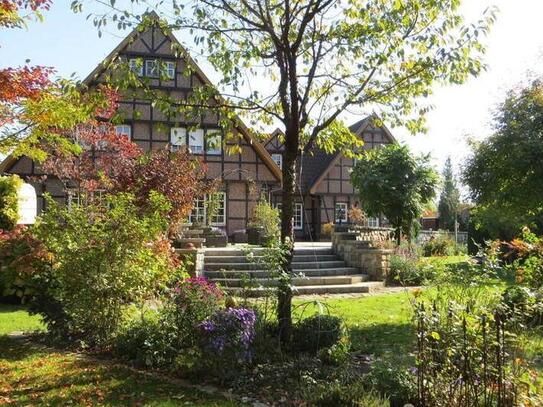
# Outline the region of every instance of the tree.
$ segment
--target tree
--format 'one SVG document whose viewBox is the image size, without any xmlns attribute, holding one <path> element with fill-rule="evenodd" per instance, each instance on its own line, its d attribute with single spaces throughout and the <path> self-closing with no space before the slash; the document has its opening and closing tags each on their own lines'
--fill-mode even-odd
<svg viewBox="0 0 543 407">
<path fill-rule="evenodd" d="M 370 216 L 375 217 L 384 215 L 396 230 L 396 236 L 397 244 L 400 244 L 402 232 L 410 236 L 413 222 L 421 216 L 424 206 L 434 198 L 438 175 L 430 166 L 428 156 L 414 157 L 406 146 L 391 145 L 380 149 L 367 151 L 358 162 L 351 175 L 351 180 L 360 197 L 360 203 L 365 212 Z"/>
<path fill-rule="evenodd" d="M 0 69 L 0 154 L 26 155 L 37 161 L 43 161 L 47 154 L 42 144 L 66 151 L 78 151 L 78 147 L 68 141 L 65 136 L 80 124 L 92 120 L 97 116 L 107 115 L 111 118 L 111 107 L 115 105 L 115 93 L 109 87 L 102 87 L 92 91 L 71 80 L 54 78 L 55 70 L 50 67 L 24 65 L 20 67 L 11 67 Z M 27 22 L 35 19 L 42 20 L 42 10 L 49 10 L 52 0 L 0 0 L 0 29 L 13 29 L 26 27 Z"/>
<path fill-rule="evenodd" d="M 343 150 L 348 154 L 359 147 L 361 143 L 341 122 L 341 116 L 348 108 L 352 113 L 378 109 L 381 117 L 396 124 L 404 124 L 414 132 L 423 129 L 426 109 L 423 100 L 431 91 L 435 83 L 461 83 L 484 68 L 481 59 L 484 48 L 479 41 L 480 36 L 486 34 L 494 18 L 493 9 L 477 24 L 464 25 L 457 0 L 404 1 L 372 0 L 317 0 L 297 1 L 261 0 L 188 0 L 173 3 L 171 9 L 159 0 L 152 6 L 166 19 L 160 24 L 165 28 L 186 30 L 194 39 L 198 54 L 203 54 L 222 77 L 216 87 L 197 89 L 205 108 L 233 110 L 241 115 L 250 116 L 252 124 L 279 122 L 285 130 L 282 173 L 282 196 L 281 235 L 283 242 L 293 240 L 293 222 L 296 175 L 300 152 L 311 153 L 315 144 L 326 151 Z M 291 331 L 291 284 L 283 284 L 278 289 L 278 315 L 282 338 L 288 341 Z M 101 29 L 110 17 L 122 28 L 146 20 L 131 14 L 131 7 L 124 8 L 119 2 L 111 2 L 113 12 L 95 15 L 95 24 Z M 284 264 L 284 273 L 292 275 L 292 252 Z M 81 10 L 82 2 L 77 0 L 73 4 L 74 10 Z M 149 5 L 146 0 L 130 2 Z"/>
<path fill-rule="evenodd" d="M 535 80 L 530 85 L 520 89 L 512 90 L 496 112 L 494 119 L 494 133 L 487 139 L 478 143 L 472 143 L 472 152 L 463 170 L 463 181 L 469 186 L 471 197 L 476 204 L 476 211 L 479 227 L 486 228 L 490 233 L 490 237 L 506 238 L 515 235 L 523 225 L 535 226 L 541 233 L 543 229 L 543 167 L 540 160 L 543 154 L 543 80 Z"/>
<path fill-rule="evenodd" d="M 456 184 L 456 181 L 453 173 L 451 159 L 448 157 L 445 164 L 442 176 L 443 180 L 443 188 L 440 195 L 439 205 L 438 206 L 440 227 L 449 230 L 454 230 L 460 206 L 460 194 Z"/>
<path fill-rule="evenodd" d="M 216 182 L 205 180 L 205 165 L 200 160 L 189 154 L 186 149 L 170 152 L 167 148 L 147 153 L 139 157 L 129 171 L 120 172 L 118 177 L 111 179 L 113 190 L 119 192 L 130 192 L 137 197 L 136 203 L 141 207 L 145 208 L 148 204 L 149 197 L 152 192 L 158 192 L 168 200 L 171 206 L 166 214 L 171 232 L 175 231 L 176 226 L 189 214 L 193 207 L 195 199 L 214 192 L 218 186 Z"/>
</svg>

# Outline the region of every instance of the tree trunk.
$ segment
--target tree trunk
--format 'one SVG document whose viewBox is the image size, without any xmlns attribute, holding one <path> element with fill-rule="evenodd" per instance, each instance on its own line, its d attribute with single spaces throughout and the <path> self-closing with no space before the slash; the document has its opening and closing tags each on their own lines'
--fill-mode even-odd
<svg viewBox="0 0 543 407">
<path fill-rule="evenodd" d="M 298 153 L 299 139 L 298 129 L 295 124 L 294 128 L 287 129 L 285 137 L 285 150 L 283 164 L 283 180 L 282 201 L 281 224 L 281 239 L 284 244 L 289 239 L 291 243 L 291 249 L 283 266 L 283 272 L 292 277 L 292 263 L 294 238 L 293 221 L 295 198 L 296 170 L 296 165 Z M 280 335 L 282 343 L 286 343 L 290 342 L 292 330 L 292 315 L 291 311 L 292 299 L 291 278 L 286 279 L 282 279 L 278 289 L 278 307 L 277 311 Z"/>
<path fill-rule="evenodd" d="M 402 230 L 401 226 L 400 226 L 396 228 L 396 232 L 395 234 L 397 246 L 398 248 L 401 244 L 401 234 L 402 236 L 401 230 Z"/>
</svg>

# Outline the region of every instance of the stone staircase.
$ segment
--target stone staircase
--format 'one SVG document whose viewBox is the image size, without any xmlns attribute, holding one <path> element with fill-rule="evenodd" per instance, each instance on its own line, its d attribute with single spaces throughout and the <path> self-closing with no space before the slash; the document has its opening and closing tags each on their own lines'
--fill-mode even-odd
<svg viewBox="0 0 543 407">
<path fill-rule="evenodd" d="M 294 248 L 293 271 L 298 275 L 293 279 L 294 295 L 319 294 L 366 293 L 383 287 L 383 282 L 368 281 L 368 276 L 356 268 L 349 267 L 328 247 L 318 247 L 314 248 Z M 244 250 L 237 248 L 213 249 L 207 248 L 205 252 L 204 261 L 204 276 L 218 284 L 228 293 L 255 296 L 262 294 L 269 288 L 277 285 L 277 279 L 270 275 L 262 261 L 264 249 L 260 248 Z M 247 256 L 250 250 L 253 256 Z"/>
</svg>

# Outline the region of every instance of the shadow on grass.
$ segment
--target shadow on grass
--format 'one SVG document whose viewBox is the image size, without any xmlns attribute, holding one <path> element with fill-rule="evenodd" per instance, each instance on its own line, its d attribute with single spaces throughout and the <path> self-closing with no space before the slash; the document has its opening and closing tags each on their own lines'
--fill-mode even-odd
<svg viewBox="0 0 543 407">
<path fill-rule="evenodd" d="M 405 354 L 406 356 L 414 351 L 415 341 L 415 333 L 411 324 L 407 323 L 393 324 L 382 323 L 362 327 L 360 326 L 353 326 L 349 329 L 353 351 L 361 352 L 365 354 L 373 354 L 376 356 L 393 353 L 398 355 Z"/>
<path fill-rule="evenodd" d="M 226 401 L 220 398 L 202 393 L 195 389 L 183 387 L 181 383 L 130 369 L 123 365 L 107 361 L 100 361 L 84 358 L 77 354 L 58 352 L 5 337 L 0 337 L 0 404 L 4 403 L 15 406 L 40 405 L 62 406 L 67 405 L 94 405 L 123 406 L 127 405 L 148 406 L 171 406 L 180 405 L 203 406 L 236 406 L 240 404 Z"/>
</svg>

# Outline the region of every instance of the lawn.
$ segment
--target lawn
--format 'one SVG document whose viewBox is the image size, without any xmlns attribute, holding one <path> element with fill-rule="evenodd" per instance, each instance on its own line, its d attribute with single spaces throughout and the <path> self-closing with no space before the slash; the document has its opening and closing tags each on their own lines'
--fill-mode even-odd
<svg viewBox="0 0 543 407">
<path fill-rule="evenodd" d="M 21 307 L 0 304 L 0 405 L 8 404 L 15 406 L 42 405 L 55 406 L 74 405 L 78 406 L 99 405 L 122 406 L 120 405 L 147 406 L 214 406 L 223 407 L 241 405 L 199 391 L 160 377 L 132 370 L 121 364 L 84 358 L 77 354 L 57 351 L 21 341 L 8 338 L 5 334 L 14 331 L 27 331 L 44 329 L 39 319 L 31 316 Z"/>
</svg>

